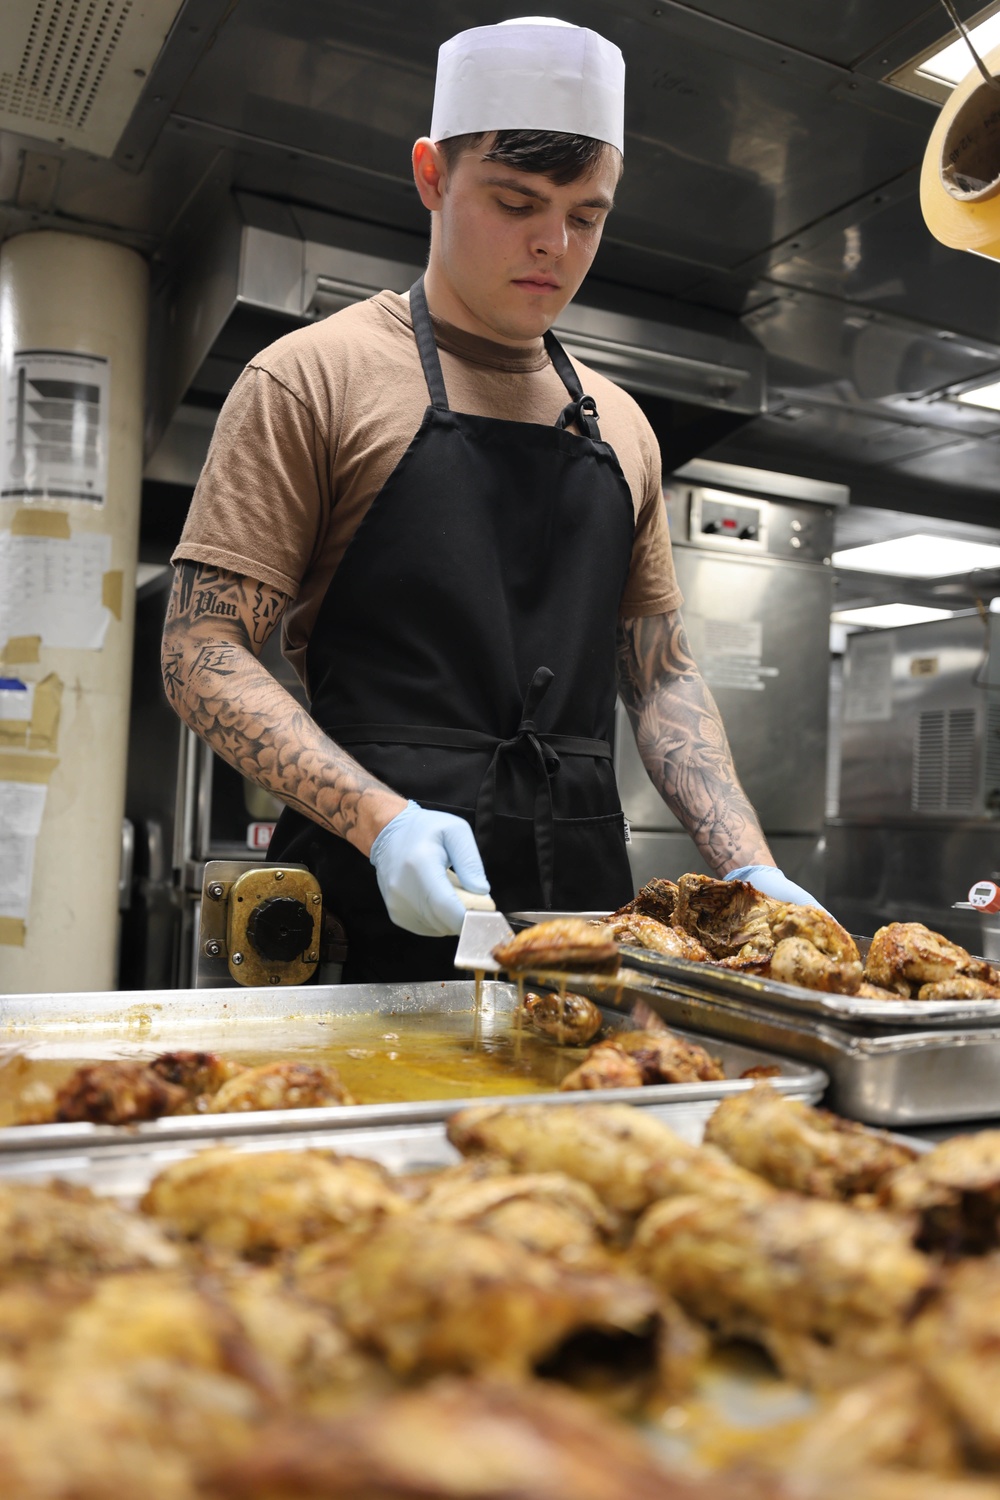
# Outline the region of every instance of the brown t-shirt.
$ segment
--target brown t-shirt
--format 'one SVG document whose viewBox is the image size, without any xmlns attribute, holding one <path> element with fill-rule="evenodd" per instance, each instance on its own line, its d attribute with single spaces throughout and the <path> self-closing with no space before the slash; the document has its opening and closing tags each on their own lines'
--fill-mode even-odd
<svg viewBox="0 0 1000 1500">
<path fill-rule="evenodd" d="M 283 652 L 304 682 L 306 646 L 323 598 L 356 529 L 418 430 L 429 398 L 413 334 L 407 297 L 388 291 L 281 338 L 251 361 L 235 383 L 222 409 L 174 559 L 208 563 L 267 583 L 291 597 L 283 622 Z M 623 618 L 667 612 L 680 604 L 661 489 L 660 455 L 653 432 L 635 401 L 611 382 L 575 361 L 585 391 L 596 398 L 602 437 L 613 447 L 631 492 L 636 520 L 631 566 L 621 609 Z M 433 320 L 449 402 L 456 411 L 506 420 L 553 425 L 569 397 L 541 342 L 512 349 Z"/>
</svg>

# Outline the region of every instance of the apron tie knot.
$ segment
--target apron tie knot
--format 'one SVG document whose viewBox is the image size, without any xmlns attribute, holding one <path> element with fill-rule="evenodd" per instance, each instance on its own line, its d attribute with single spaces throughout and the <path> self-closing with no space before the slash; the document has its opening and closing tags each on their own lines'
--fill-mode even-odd
<svg viewBox="0 0 1000 1500">
<path fill-rule="evenodd" d="M 534 763 L 536 774 L 534 806 L 534 836 L 543 908 L 552 908 L 554 886 L 554 809 L 552 779 L 559 769 L 559 756 L 552 747 L 546 745 L 537 728 L 534 715 L 555 674 L 545 666 L 537 668 L 525 694 L 520 722 L 514 736 L 498 743 L 478 795 L 475 819 L 476 836 L 487 848 L 493 835 L 498 773 L 501 757 L 512 750 L 523 749 Z"/>
<path fill-rule="evenodd" d="M 564 407 L 556 423 L 557 429 L 565 429 L 570 426 L 575 426 L 582 434 L 595 441 L 600 441 L 599 417 L 595 401 L 592 396 L 584 394 Z"/>
</svg>

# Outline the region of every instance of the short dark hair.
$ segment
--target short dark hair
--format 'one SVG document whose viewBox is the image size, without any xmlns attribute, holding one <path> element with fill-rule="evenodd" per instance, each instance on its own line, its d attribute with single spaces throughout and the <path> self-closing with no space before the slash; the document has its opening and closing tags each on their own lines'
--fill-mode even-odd
<svg viewBox="0 0 1000 1500">
<path fill-rule="evenodd" d="M 449 167 L 453 168 L 461 155 L 467 150 L 473 150 L 492 137 L 492 144 L 482 157 L 484 161 L 495 162 L 516 170 L 543 175 L 560 187 L 590 175 L 601 164 L 607 152 L 613 152 L 620 164 L 620 155 L 614 146 L 591 137 L 536 130 L 505 130 L 461 135 L 437 142 Z"/>
</svg>

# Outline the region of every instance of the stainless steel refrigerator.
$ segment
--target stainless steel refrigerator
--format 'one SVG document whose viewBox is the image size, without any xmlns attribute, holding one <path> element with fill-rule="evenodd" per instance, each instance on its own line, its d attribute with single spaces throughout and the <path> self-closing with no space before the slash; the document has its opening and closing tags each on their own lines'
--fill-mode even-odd
<svg viewBox="0 0 1000 1500">
<path fill-rule="evenodd" d="M 842 488 L 740 470 L 740 488 L 676 479 L 665 491 L 677 576 L 684 595 L 682 610 L 692 652 L 720 708 L 741 781 L 757 811 L 775 857 L 785 871 L 822 899 L 829 679 L 829 623 L 833 584 L 831 558 L 835 506 L 847 500 Z M 619 702 L 615 767 L 631 835 L 630 854 L 636 886 L 655 876 L 674 878 L 686 871 L 710 872 L 687 834 L 666 807 L 645 773 L 623 705 Z M 789 492 L 766 498 L 747 489 L 770 481 Z M 712 476 L 724 466 L 692 465 L 689 469 Z"/>
</svg>

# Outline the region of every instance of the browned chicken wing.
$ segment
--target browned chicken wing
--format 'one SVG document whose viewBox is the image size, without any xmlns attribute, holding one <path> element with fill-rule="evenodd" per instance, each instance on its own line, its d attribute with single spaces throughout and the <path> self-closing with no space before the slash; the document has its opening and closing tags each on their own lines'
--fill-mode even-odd
<svg viewBox="0 0 1000 1500">
<path fill-rule="evenodd" d="M 668 925 L 657 919 L 640 913 L 633 913 L 612 920 L 606 924 L 620 944 L 638 947 L 665 956 L 681 958 L 693 961 L 708 961 L 710 956 L 706 948 L 695 938 L 679 927 Z"/>
<path fill-rule="evenodd" d="M 204 1096 L 215 1094 L 222 1085 L 244 1070 L 243 1065 L 209 1052 L 182 1050 L 159 1055 L 149 1063 L 149 1069 L 170 1084 L 183 1088 L 196 1107 Z"/>
<path fill-rule="evenodd" d="M 952 1254 L 980 1254 L 1000 1245 L 1000 1131 L 992 1130 L 946 1140 L 911 1164 L 903 1166 L 882 1185 L 881 1200 L 896 1212 L 917 1216 L 920 1225 L 916 1242 L 925 1248 L 942 1249 Z"/>
<path fill-rule="evenodd" d="M 720 1060 L 712 1056 L 698 1044 L 686 1041 L 663 1027 L 652 1031 L 643 1030 L 625 1031 L 616 1034 L 616 1042 L 639 1064 L 644 1084 L 677 1083 L 701 1081 L 719 1081 L 726 1077 Z"/>
<path fill-rule="evenodd" d="M 297 1247 L 343 1230 L 364 1232 L 384 1216 L 402 1212 L 408 1204 L 376 1162 L 312 1150 L 292 1151 L 242 1152 L 217 1146 L 170 1165 L 154 1179 L 141 1203 L 142 1209 L 178 1236 L 253 1257 Z"/>
<path fill-rule="evenodd" d="M 874 1193 L 899 1168 L 916 1159 L 915 1151 L 879 1132 L 783 1096 L 764 1083 L 721 1102 L 707 1123 L 704 1140 L 721 1148 L 732 1160 L 772 1182 L 775 1186 L 826 1199 L 841 1200 Z"/>
<path fill-rule="evenodd" d="M 777 942 L 766 970 L 769 977 L 780 982 L 811 989 L 844 994 L 854 993 L 861 980 L 862 969 L 860 960 L 840 960 L 822 952 L 812 942 L 800 937 L 788 937 Z"/>
<path fill-rule="evenodd" d="M 567 993 L 563 994 L 527 992 L 524 998 L 524 1013 L 530 1024 L 537 1030 L 563 1045 L 584 1045 L 595 1037 L 603 1023 L 602 1013 L 595 1003 L 582 995 Z"/>
<path fill-rule="evenodd" d="M 189 1096 L 184 1088 L 169 1082 L 144 1062 L 120 1060 L 103 1062 L 79 1067 L 56 1092 L 51 1119 L 62 1122 L 89 1122 L 99 1124 L 125 1124 L 156 1119 L 161 1116 L 183 1112 L 189 1106 Z"/>
<path fill-rule="evenodd" d="M 947 980 L 924 984 L 919 989 L 916 998 L 922 1001 L 929 1001 L 955 999 L 1000 999 L 1000 984 L 961 974 Z"/>
<path fill-rule="evenodd" d="M 754 1197 L 774 1195 L 773 1187 L 738 1166 L 714 1146 L 694 1147 L 648 1113 L 618 1103 L 556 1106 L 475 1106 L 457 1112 L 448 1123 L 448 1137 L 462 1154 L 471 1157 L 481 1154 L 502 1157 L 517 1171 L 539 1172 L 560 1171 L 589 1185 L 607 1207 L 626 1214 L 636 1214 L 659 1199 L 687 1193 L 738 1194 Z"/>
<path fill-rule="evenodd" d="M 354 1104 L 354 1100 L 344 1086 L 336 1070 L 332 1066 L 300 1062 L 280 1061 L 256 1067 L 244 1069 L 221 1087 L 208 1104 L 209 1113 L 223 1113 L 245 1111 L 264 1111 L 337 1106 Z"/>
<path fill-rule="evenodd" d="M 993 985 L 1000 983 L 1000 973 L 986 961 L 972 957 L 965 949 L 919 923 L 892 923 L 879 929 L 874 935 L 864 969 L 864 978 L 871 983 L 909 997 L 923 986 L 950 981 L 961 975 Z M 942 993 L 927 998 L 949 998 Z"/>
<path fill-rule="evenodd" d="M 618 966 L 618 945 L 606 926 L 579 918 L 557 918 L 536 924 L 520 932 L 493 950 L 493 956 L 502 968 L 513 971 L 554 969 L 615 972 Z"/>
<path fill-rule="evenodd" d="M 600 1414 L 591 1403 L 550 1383 L 534 1382 L 516 1386 L 479 1380 L 441 1380 L 418 1390 L 402 1392 L 347 1419 L 322 1423 L 291 1419 L 263 1429 L 247 1456 L 214 1475 L 213 1492 L 221 1500 L 421 1500 L 573 1500 L 727 1500 L 727 1486 L 721 1481 L 700 1482 L 663 1471 L 647 1442 L 629 1426 Z"/>
<path fill-rule="evenodd" d="M 564 1077 L 560 1085 L 560 1091 L 596 1090 L 619 1088 L 637 1088 L 643 1086 L 644 1078 L 641 1063 L 625 1051 L 616 1039 L 605 1041 L 590 1049 L 587 1056 L 579 1066 Z"/>
<path fill-rule="evenodd" d="M 905 1358 L 907 1320 L 932 1282 L 932 1263 L 911 1245 L 908 1223 L 877 1212 L 863 1213 L 844 1205 L 780 1193 L 756 1199 L 739 1195 L 691 1196 L 655 1204 L 638 1223 L 633 1249 L 636 1266 L 677 1299 L 687 1311 L 725 1334 L 761 1341 L 787 1375 L 812 1384 L 845 1384 L 862 1378 L 877 1366 Z"/>
</svg>

